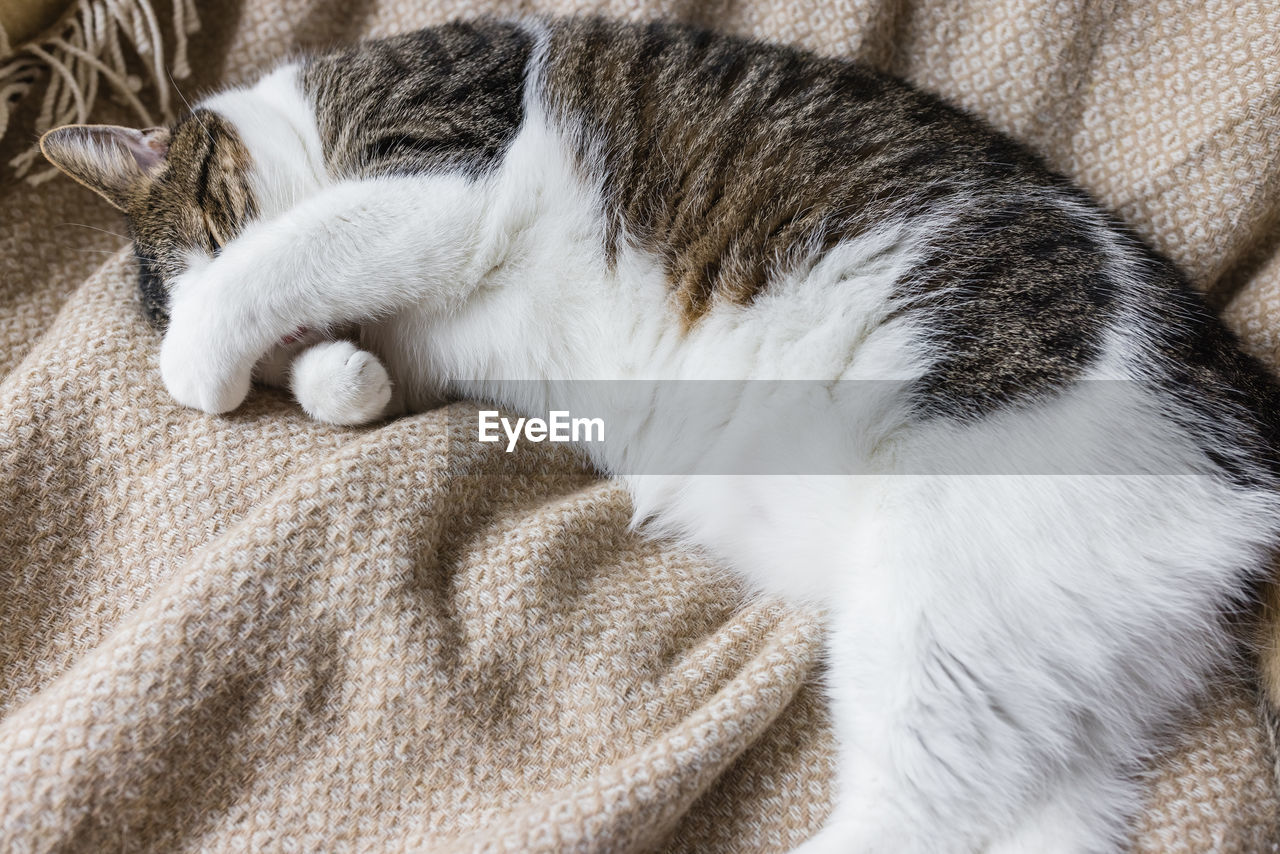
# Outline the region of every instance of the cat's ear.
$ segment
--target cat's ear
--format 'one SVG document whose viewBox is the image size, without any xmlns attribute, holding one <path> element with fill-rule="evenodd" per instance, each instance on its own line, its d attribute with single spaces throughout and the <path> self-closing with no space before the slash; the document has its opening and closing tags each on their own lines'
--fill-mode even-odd
<svg viewBox="0 0 1280 854">
<path fill-rule="evenodd" d="M 63 172 L 98 193 L 119 210 L 124 210 L 129 197 L 151 180 L 168 153 L 169 131 L 160 127 L 143 130 L 103 125 L 67 125 L 47 132 L 40 140 L 40 147 L 46 158 Z"/>
</svg>

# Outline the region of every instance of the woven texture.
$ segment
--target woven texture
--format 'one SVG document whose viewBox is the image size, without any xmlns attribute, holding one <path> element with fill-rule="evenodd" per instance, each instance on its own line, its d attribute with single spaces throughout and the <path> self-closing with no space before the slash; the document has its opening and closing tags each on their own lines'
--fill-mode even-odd
<svg viewBox="0 0 1280 854">
<path fill-rule="evenodd" d="M 495 446 L 447 444 L 448 427 L 475 423 L 466 403 L 368 429 L 346 430 L 308 423 L 282 393 L 259 390 L 231 417 L 209 417 L 172 405 L 158 383 L 156 337 L 142 324 L 118 216 L 69 180 L 35 186 L 5 181 L 0 219 L 0 851 L 783 851 L 812 833 L 828 809 L 831 742 L 817 690 L 821 642 L 813 617 L 747 597 L 697 558 L 629 534 L 627 497 L 543 445 L 508 456 Z M 1264 358 L 1280 357 L 1280 233 L 1280 3 L 1224 0 L 1193 3 L 1066 0 L 839 0 L 832 2 L 623 0 L 554 10 L 674 16 L 866 59 L 951 97 L 1030 143 L 1185 266 Z M 1248 685 L 1224 681 L 1169 755 L 1153 760 L 1149 802 L 1135 845 L 1140 852 L 1271 851 L 1279 809 Z M 201 3 L 204 28 L 191 45 L 196 90 L 244 80 L 299 47 L 394 32 L 477 11 L 530 11 L 534 6 L 318 0 Z M 31 139 L 15 125 L 0 154 L 4 162 Z"/>
</svg>

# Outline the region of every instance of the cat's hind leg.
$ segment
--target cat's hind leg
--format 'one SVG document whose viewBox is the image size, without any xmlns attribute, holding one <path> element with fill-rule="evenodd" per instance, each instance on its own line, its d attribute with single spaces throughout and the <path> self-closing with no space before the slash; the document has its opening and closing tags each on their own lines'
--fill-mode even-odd
<svg viewBox="0 0 1280 854">
<path fill-rule="evenodd" d="M 1124 848 L 1125 814 L 1134 810 L 1137 783 L 1123 772 L 1107 773 L 1100 767 L 1072 776 L 1068 771 L 1051 781 L 1045 781 L 1043 795 L 1029 803 L 1001 787 L 973 784 L 973 788 L 984 789 L 982 800 L 962 799 L 948 803 L 943 783 L 953 770 L 937 755 L 900 743 L 892 751 L 895 761 L 912 769 L 888 767 L 883 774 L 875 769 L 884 758 L 843 746 L 838 796 L 832 813 L 821 832 L 794 850 L 791 854 L 1116 854 Z M 907 730 L 888 735 L 888 740 L 913 739 L 923 742 L 929 737 Z M 988 830 L 997 827 L 1005 828 L 993 837 Z"/>
<path fill-rule="evenodd" d="M 1003 655 L 983 642 L 983 633 L 967 631 L 964 616 L 982 625 L 968 607 L 958 617 L 937 607 L 923 611 L 875 604 L 869 595 L 867 608 L 836 609 L 829 636 L 828 693 L 838 752 L 837 795 L 831 816 L 819 834 L 796 850 L 802 854 L 1117 854 L 1134 801 L 1134 784 L 1110 757 L 1115 738 L 1107 732 L 1094 733 L 1084 715 L 1052 689 L 1034 684 L 1046 668 L 1019 643 L 1001 644 Z M 960 624 L 959 634 L 940 627 Z"/>
<path fill-rule="evenodd" d="M 831 814 L 820 832 L 793 850 L 790 854 L 929 854 L 959 850 L 948 846 L 946 837 L 933 836 L 925 826 L 909 820 L 894 803 L 895 798 L 888 780 L 876 774 L 870 756 L 861 756 L 845 745 L 841 751 L 841 768 L 838 774 L 838 795 Z"/>
<path fill-rule="evenodd" d="M 290 374 L 290 387 L 296 399 L 307 414 L 318 421 L 351 426 L 369 423 L 386 415 L 392 400 L 392 385 L 386 370 L 377 357 L 346 340 L 323 341 L 302 351 L 293 362 Z"/>
<path fill-rule="evenodd" d="M 1138 795 L 1136 779 L 1122 771 L 1107 775 L 1100 767 L 1094 773 L 1068 774 L 1051 785 L 1043 798 L 1025 812 L 1012 831 L 992 844 L 983 854 L 1102 854 L 1122 850 L 1125 831 L 1121 816 L 1136 809 Z"/>
</svg>

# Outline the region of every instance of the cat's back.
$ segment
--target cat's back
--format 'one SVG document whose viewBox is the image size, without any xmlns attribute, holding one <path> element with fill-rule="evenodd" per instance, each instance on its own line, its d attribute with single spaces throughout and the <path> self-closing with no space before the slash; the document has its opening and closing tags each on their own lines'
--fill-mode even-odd
<svg viewBox="0 0 1280 854">
<path fill-rule="evenodd" d="M 942 100 L 854 62 L 669 22 L 628 23 L 593 16 L 454 23 L 373 42 L 308 62 L 303 71 L 332 168 L 347 174 L 458 170 L 477 176 L 499 172 L 523 127 L 545 122 L 574 160 L 584 183 L 599 187 L 599 239 L 611 260 L 622 246 L 645 253 L 660 263 L 679 324 L 694 331 L 720 306 L 751 308 L 789 282 L 844 252 L 851 274 L 824 277 L 851 293 L 866 282 L 855 267 L 894 256 L 906 266 L 882 296 L 883 317 L 910 324 L 920 367 L 914 392 L 921 414 L 972 417 L 1041 398 L 1095 375 L 1101 361 L 1125 362 L 1123 374 L 1182 388 L 1185 399 L 1244 412 L 1254 431 L 1279 436 L 1271 411 L 1255 401 L 1277 399 L 1274 382 L 1250 361 L 1176 271 L 1024 147 Z"/>
<path fill-rule="evenodd" d="M 1018 143 L 938 98 L 858 63 L 668 22 L 632 24 L 593 17 L 550 21 L 531 59 L 532 86 L 582 161 L 602 182 L 608 246 L 624 240 L 662 257 L 674 301 L 691 329 L 718 304 L 751 306 L 799 270 L 807 270 L 839 249 L 862 243 L 910 257 L 909 267 L 887 295 L 886 317 L 913 316 L 926 366 L 915 389 L 922 412 L 954 416 L 977 416 L 1056 392 L 1092 375 L 1103 360 L 1142 363 L 1123 375 L 1195 389 L 1188 397 L 1233 398 L 1268 435 L 1278 435 L 1269 403 L 1277 399 L 1275 382 L 1249 359 L 1172 264 L 1152 251 L 1081 191 Z"/>
<path fill-rule="evenodd" d="M 549 246 L 547 217 L 516 218 L 538 240 L 511 239 L 524 263 L 508 290 L 542 287 L 536 298 L 488 301 L 432 330 L 433 363 L 465 375 L 477 339 L 503 331 L 481 364 L 499 380 L 461 388 L 533 411 L 552 401 L 503 396 L 504 370 L 573 378 L 585 366 L 639 365 L 659 376 L 809 377 L 834 404 L 796 432 L 782 395 L 745 410 L 738 395 L 692 430 L 687 393 L 646 401 L 622 455 L 595 460 L 611 473 L 675 475 L 631 482 L 637 512 L 709 548 L 763 588 L 819 600 L 844 616 L 831 660 L 868 684 L 896 684 L 922 635 L 966 658 L 1013 702 L 1046 674 L 1059 674 L 1031 724 L 1051 740 L 1079 726 L 1079 707 L 1109 711 L 1080 741 L 1126 756 L 1145 750 L 1138 722 L 1164 719 L 1232 648 L 1219 617 L 1251 594 L 1280 535 L 1280 392 L 1175 269 L 1027 149 L 944 101 L 854 63 L 671 23 L 634 24 L 587 18 L 451 25 L 357 48 L 353 54 L 312 62 L 306 73 L 335 168 L 353 173 L 462 171 L 518 193 L 576 206 L 573 240 Z M 678 452 L 699 472 L 709 461 L 738 465 L 780 446 L 788 479 L 680 478 Z M 908 405 L 869 411 L 861 381 L 882 376 L 901 382 Z M 559 147 L 513 156 L 532 137 Z M 1041 768 L 1045 757 L 1031 749 L 1018 767 Z M 871 474 L 870 478 L 805 478 L 810 474 Z M 987 626 L 1008 642 L 989 644 Z M 561 154 L 572 169 L 547 166 Z"/>
</svg>

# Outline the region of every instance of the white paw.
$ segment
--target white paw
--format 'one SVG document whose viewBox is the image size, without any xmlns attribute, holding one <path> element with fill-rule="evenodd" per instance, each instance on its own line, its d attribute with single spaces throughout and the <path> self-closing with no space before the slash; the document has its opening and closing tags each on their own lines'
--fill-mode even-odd
<svg viewBox="0 0 1280 854">
<path fill-rule="evenodd" d="M 172 327 L 163 340 L 160 352 L 160 368 L 162 380 L 169 394 L 180 404 L 212 414 L 221 414 L 235 409 L 242 403 L 249 391 L 251 383 L 251 367 L 219 364 L 216 347 L 199 339 L 173 333 Z"/>
<path fill-rule="evenodd" d="M 320 343 L 302 352 L 293 363 L 291 386 L 295 397 L 306 413 L 319 421 L 342 425 L 359 425 L 375 420 L 383 415 L 391 398 L 391 384 L 386 370 L 374 355 L 359 349 L 349 341 L 339 340 Z"/>
</svg>

